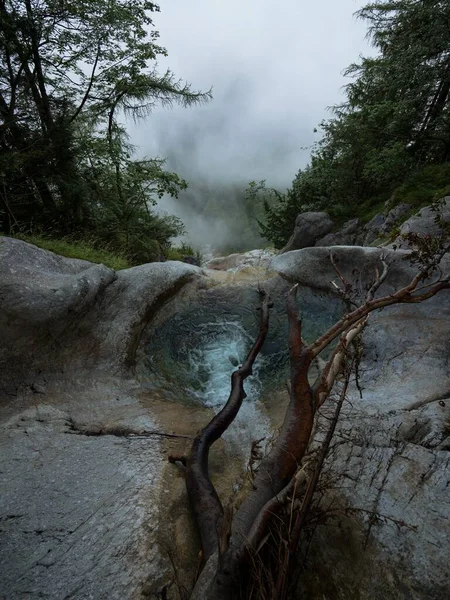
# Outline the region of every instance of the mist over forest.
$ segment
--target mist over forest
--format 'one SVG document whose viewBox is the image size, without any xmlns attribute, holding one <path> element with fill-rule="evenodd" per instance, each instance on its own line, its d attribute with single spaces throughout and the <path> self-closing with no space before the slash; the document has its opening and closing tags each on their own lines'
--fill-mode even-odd
<svg viewBox="0 0 450 600">
<path fill-rule="evenodd" d="M 273 0 L 223 3 L 194 0 L 163 4 L 96 1 L 96 10 L 86 13 L 83 2 L 72 5 L 38 2 L 22 3 L 11 0 L 4 5 L 0 38 L 0 106 L 2 125 L 0 132 L 0 232 L 74 256 L 108 263 L 120 268 L 146 262 L 183 259 L 207 248 L 219 254 L 268 246 L 282 249 L 291 235 L 297 215 L 309 211 L 326 211 L 337 227 L 356 217 L 366 224 L 375 214 L 400 203 L 419 208 L 446 194 L 450 170 L 448 4 L 437 0 L 425 4 L 414 0 L 365 4 L 360 0 L 277 3 Z"/>
<path fill-rule="evenodd" d="M 141 154 L 167 158 L 167 167 L 187 180 L 189 187 L 176 198 L 166 196 L 158 203 L 161 210 L 180 216 L 188 232 L 183 238 L 196 248 L 212 245 L 218 252 L 246 250 L 270 243 L 260 235 L 256 215 L 262 217 L 262 206 L 256 206 L 250 216 L 243 205 L 244 192 L 250 181 L 266 180 L 268 186 L 285 192 L 298 171 L 308 163 L 312 146 L 320 137 L 316 125 L 330 114 L 327 107 L 343 98 L 344 68 L 362 52 L 370 54 L 365 25 L 354 17 L 354 12 L 363 5 L 363 1 L 347 0 L 338 3 L 328 0 L 316 4 L 288 1 L 281 7 L 271 1 L 264 3 L 264 10 L 253 0 L 243 6 L 234 0 L 225 5 L 197 0 L 188 5 L 178 1 L 163 6 L 155 18 L 170 54 L 162 61 L 200 88 L 212 88 L 213 100 L 206 105 L 185 110 L 181 107 L 156 107 L 145 123 L 129 124 L 131 139 Z"/>
</svg>

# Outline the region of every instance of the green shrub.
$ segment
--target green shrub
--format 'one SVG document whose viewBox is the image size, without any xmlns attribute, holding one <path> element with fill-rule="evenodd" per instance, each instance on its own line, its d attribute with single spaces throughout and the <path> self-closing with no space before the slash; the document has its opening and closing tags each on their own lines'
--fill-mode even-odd
<svg viewBox="0 0 450 600">
<path fill-rule="evenodd" d="M 199 251 L 195 251 L 192 247 L 187 244 L 183 242 L 178 248 L 173 246 L 166 250 L 165 257 L 170 260 L 182 261 L 184 257 L 189 256 L 194 257 L 200 265 L 202 261 L 202 256 Z"/>
<path fill-rule="evenodd" d="M 402 186 L 398 187 L 394 192 L 389 203 L 391 208 L 400 203 L 406 203 L 417 209 L 430 204 L 435 200 L 450 194 L 450 162 L 429 165 L 411 174 Z"/>
</svg>

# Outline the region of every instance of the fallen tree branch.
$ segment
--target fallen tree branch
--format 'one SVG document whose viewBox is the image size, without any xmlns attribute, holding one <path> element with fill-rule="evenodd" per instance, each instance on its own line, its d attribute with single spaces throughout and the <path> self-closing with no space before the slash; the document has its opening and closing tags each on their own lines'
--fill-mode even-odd
<svg viewBox="0 0 450 600">
<path fill-rule="evenodd" d="M 212 600 L 234 600 L 245 587 L 247 569 L 268 538 L 268 532 L 274 518 L 279 518 L 281 509 L 292 492 L 305 484 L 302 462 L 311 438 L 316 411 L 329 396 L 336 380 L 345 368 L 348 346 L 360 336 L 370 312 L 393 304 L 422 302 L 444 289 L 450 289 L 450 280 L 440 278 L 431 283 L 418 286 L 436 272 L 436 260 L 422 267 L 407 285 L 393 293 L 376 298 L 376 293 L 387 278 L 390 269 L 383 255 L 380 267 L 375 269 L 375 281 L 369 286 L 362 304 L 345 315 L 314 342 L 308 346 L 302 338 L 302 324 L 298 314 L 296 299 L 298 285 L 294 285 L 288 293 L 286 306 L 289 328 L 290 383 L 288 387 L 290 400 L 285 412 L 283 424 L 267 456 L 262 459 L 252 481 L 253 486 L 233 517 L 230 512 L 225 520 L 222 505 L 208 476 L 208 457 L 210 447 L 232 423 L 240 408 L 245 395 L 243 384 L 266 337 L 268 325 L 268 299 L 264 297 L 260 333 L 244 365 L 233 374 L 230 397 L 222 410 L 195 438 L 190 454 L 186 461 L 187 469 L 186 484 L 200 532 L 206 567 L 202 572 L 192 598 Z M 277 599 L 285 596 L 292 558 L 297 549 L 302 531 L 339 416 L 349 382 L 351 368 L 347 369 L 346 377 L 331 425 L 318 452 L 317 462 L 305 492 L 300 510 L 295 516 L 291 513 L 289 552 L 284 556 L 278 584 Z M 322 350 L 340 336 L 340 340 L 313 388 L 309 384 L 308 375 L 312 362 Z M 339 270 L 335 258 L 330 258 L 343 287 L 342 293 L 348 296 L 351 287 Z M 355 348 L 353 365 L 360 350 Z"/>
<path fill-rule="evenodd" d="M 306 451 L 312 430 L 315 410 L 313 393 L 308 380 L 308 373 L 312 358 L 309 347 L 305 345 L 301 337 L 301 325 L 295 301 L 298 287 L 296 284 L 288 293 L 287 308 L 289 327 L 289 345 L 291 380 L 291 397 L 280 432 L 270 452 L 261 462 L 253 484 L 254 488 L 240 506 L 233 520 L 229 547 L 226 553 L 219 557 L 219 565 L 208 596 L 210 600 L 227 600 L 234 597 L 236 591 L 239 587 L 242 565 L 247 562 L 249 557 L 247 541 L 251 533 L 251 546 L 257 548 L 261 542 L 262 527 L 256 526 L 252 531 L 253 523 L 264 523 L 271 507 L 270 502 L 290 483 Z"/>
<path fill-rule="evenodd" d="M 405 303 L 419 303 L 435 295 L 440 291 L 444 289 L 450 289 L 450 280 L 447 279 L 438 281 L 431 285 L 426 293 L 414 295 L 416 289 L 419 282 L 426 278 L 429 272 L 421 271 L 412 279 L 410 283 L 393 294 L 367 301 L 355 310 L 345 315 L 325 333 L 321 336 L 309 347 L 313 358 L 321 352 L 333 341 L 352 326 L 375 310 L 394 304 Z M 386 277 L 383 270 L 383 282 Z M 369 297 L 373 294 L 370 290 Z"/>
<path fill-rule="evenodd" d="M 313 387 L 315 396 L 316 408 L 320 408 L 327 398 L 332 388 L 337 377 L 341 371 L 342 367 L 347 351 L 349 345 L 362 331 L 367 321 L 367 316 L 343 335 L 339 343 L 336 347 L 331 357 L 324 368 L 322 373 L 317 379 Z"/>
<path fill-rule="evenodd" d="M 231 381 L 231 392 L 227 402 L 223 408 L 195 438 L 189 455 L 186 462 L 186 485 L 200 532 L 204 560 L 208 559 L 218 548 L 222 518 L 224 513 L 222 505 L 215 489 L 209 477 L 208 466 L 209 450 L 213 443 L 219 439 L 235 418 L 246 396 L 243 383 L 252 373 L 253 365 L 263 345 L 268 331 L 269 313 L 269 298 L 265 292 L 261 291 L 263 299 L 259 334 L 243 365 L 232 374 Z"/>
</svg>

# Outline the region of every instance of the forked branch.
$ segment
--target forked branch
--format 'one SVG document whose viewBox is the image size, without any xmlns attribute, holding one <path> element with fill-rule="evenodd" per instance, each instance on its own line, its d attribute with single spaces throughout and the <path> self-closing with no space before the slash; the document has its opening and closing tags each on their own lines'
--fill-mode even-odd
<svg viewBox="0 0 450 600">
<path fill-rule="evenodd" d="M 204 559 L 209 564 L 201 576 L 202 597 L 211 600 L 229 600 L 236 597 L 242 582 L 240 578 L 250 560 L 251 553 L 259 550 L 265 541 L 270 522 L 280 510 L 288 497 L 300 489 L 304 490 L 305 478 L 302 463 L 311 438 L 316 411 L 329 397 L 336 380 L 345 368 L 348 347 L 361 333 L 371 312 L 393 304 L 422 302 L 444 289 L 450 289 L 450 278 L 442 276 L 427 284 L 432 273 L 436 276 L 436 260 L 421 269 L 408 284 L 397 291 L 377 298 L 376 293 L 388 276 L 389 266 L 383 255 L 380 266 L 376 269 L 374 282 L 368 287 L 366 296 L 361 305 L 350 311 L 314 342 L 308 346 L 302 338 L 302 328 L 298 313 L 296 299 L 298 284 L 288 292 L 286 307 L 289 327 L 290 384 L 290 400 L 285 412 L 283 425 L 268 455 L 261 460 L 252 483 L 253 487 L 232 518 L 224 519 L 224 510 L 208 474 L 208 460 L 210 447 L 233 422 L 245 398 L 244 381 L 252 372 L 252 367 L 267 335 L 269 314 L 269 300 L 264 294 L 259 335 L 244 364 L 232 375 L 230 396 L 225 406 L 195 438 L 190 454 L 186 461 L 186 484 L 200 531 Z M 291 551 L 295 552 L 300 534 L 337 421 L 349 380 L 349 369 L 331 427 L 324 441 L 315 470 L 304 494 L 302 507 L 295 519 L 291 537 Z M 311 363 L 318 354 L 340 336 L 339 342 L 312 389 L 308 379 Z M 339 270 L 336 260 L 331 256 L 331 261 L 342 285 L 342 295 L 348 296 L 352 288 Z M 285 590 L 284 582 L 279 588 Z"/>
<path fill-rule="evenodd" d="M 227 402 L 223 408 L 195 438 L 189 455 L 186 462 L 186 485 L 200 532 L 204 560 L 208 559 L 211 554 L 217 550 L 222 527 L 223 507 L 209 476 L 208 469 L 209 450 L 214 442 L 218 440 L 234 420 L 246 396 L 244 389 L 244 380 L 251 375 L 254 363 L 263 345 L 268 331 L 269 315 L 269 298 L 265 292 L 261 291 L 263 297 L 259 335 L 242 366 L 233 373 L 231 379 L 231 392 Z"/>
<path fill-rule="evenodd" d="M 352 326 L 375 310 L 394 304 L 405 303 L 419 303 L 435 295 L 440 291 L 444 289 L 450 289 L 450 278 L 442 279 L 426 286 L 426 290 L 421 293 L 416 293 L 418 284 L 429 276 L 431 269 L 427 271 L 422 270 L 412 279 L 410 283 L 394 293 L 377 298 L 373 298 L 375 292 L 381 284 L 386 279 L 388 272 L 388 268 L 383 264 L 383 270 L 381 275 L 377 276 L 377 280 L 371 288 L 370 288 L 366 302 L 351 312 L 346 314 L 334 325 L 325 333 L 316 340 L 309 348 L 313 358 L 319 354 L 333 341 Z"/>
</svg>

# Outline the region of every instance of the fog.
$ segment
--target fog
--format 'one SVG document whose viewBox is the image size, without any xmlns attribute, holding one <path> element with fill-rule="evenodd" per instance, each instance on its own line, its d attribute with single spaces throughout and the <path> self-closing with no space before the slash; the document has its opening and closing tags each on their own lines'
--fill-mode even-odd
<svg viewBox="0 0 450 600">
<path fill-rule="evenodd" d="M 329 115 L 326 108 L 342 101 L 345 82 L 342 71 L 359 56 L 370 52 L 366 39 L 366 25 L 354 17 L 354 12 L 366 3 L 359 0 L 285 0 L 281 3 L 270 0 L 161 0 L 161 13 L 154 14 L 154 22 L 161 35 L 159 42 L 168 49 L 168 57 L 159 61 L 161 70 L 170 67 L 178 77 L 191 83 L 194 89 L 205 91 L 213 86 L 213 99 L 209 104 L 192 108 L 156 108 L 147 120 L 130 126 L 132 142 L 138 147 L 140 155 L 166 157 L 168 168 L 177 172 L 190 183 L 190 193 L 180 195 L 178 202 L 164 197 L 160 207 L 183 218 L 189 232 L 188 239 L 195 245 L 212 244 L 217 247 L 233 233 L 233 226 L 204 209 L 209 197 L 219 188 L 223 202 L 229 202 L 231 214 L 239 195 L 231 190 L 244 189 L 249 181 L 266 179 L 269 186 L 281 189 L 288 187 L 297 171 L 307 164 L 311 146 L 321 133 L 314 133 L 314 128 Z"/>
</svg>

